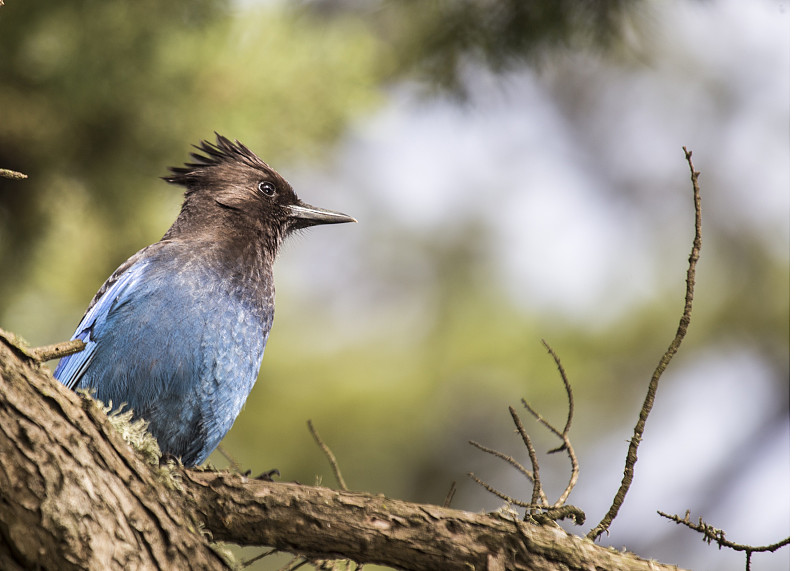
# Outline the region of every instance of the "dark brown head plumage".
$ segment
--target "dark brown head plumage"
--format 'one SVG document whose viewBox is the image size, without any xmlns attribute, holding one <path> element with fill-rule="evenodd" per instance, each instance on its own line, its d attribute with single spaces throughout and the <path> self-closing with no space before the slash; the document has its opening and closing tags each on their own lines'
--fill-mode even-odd
<svg viewBox="0 0 800 571">
<path fill-rule="evenodd" d="M 210 169 L 237 165 L 263 171 L 270 174 L 277 173 L 264 161 L 238 140 L 232 141 L 216 132 L 216 144 L 204 140 L 198 145 L 192 145 L 203 154 L 193 152 L 189 154 L 195 162 L 186 162 L 183 167 L 168 167 L 172 174 L 161 178 L 170 183 L 189 187 L 203 180 Z"/>
<path fill-rule="evenodd" d="M 253 232 L 253 240 L 267 238 L 273 251 L 288 232 L 313 225 L 352 222 L 353 218 L 346 215 L 310 206 L 299 199 L 290 184 L 276 171 L 238 140 L 232 141 L 216 132 L 216 144 L 204 140 L 194 148 L 201 152 L 190 152 L 192 160 L 181 167 L 170 167 L 171 175 L 163 177 L 167 182 L 185 187 L 185 200 L 178 218 L 164 238 L 171 239 L 181 236 L 202 237 L 203 232 L 224 231 L 241 238 L 247 238 L 243 233 Z"/>
</svg>

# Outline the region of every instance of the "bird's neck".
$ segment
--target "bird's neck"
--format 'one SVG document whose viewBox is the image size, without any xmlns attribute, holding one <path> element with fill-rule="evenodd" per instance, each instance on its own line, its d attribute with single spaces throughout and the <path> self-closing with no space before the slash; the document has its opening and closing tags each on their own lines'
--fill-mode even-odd
<svg viewBox="0 0 800 571">
<path fill-rule="evenodd" d="M 250 274 L 254 271 L 268 273 L 271 282 L 272 268 L 281 240 L 279 235 L 264 224 L 259 224 L 235 210 L 218 208 L 212 210 L 184 205 L 177 219 L 163 237 L 162 241 L 172 241 L 184 243 L 188 247 L 201 252 L 233 271 Z"/>
</svg>

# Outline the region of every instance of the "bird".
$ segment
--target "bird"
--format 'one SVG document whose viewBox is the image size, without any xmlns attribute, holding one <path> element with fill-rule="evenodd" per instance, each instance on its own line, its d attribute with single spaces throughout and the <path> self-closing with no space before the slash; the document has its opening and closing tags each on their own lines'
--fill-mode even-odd
<svg viewBox="0 0 800 571">
<path fill-rule="evenodd" d="M 216 133 L 216 143 L 202 140 L 183 167 L 170 167 L 166 182 L 184 187 L 184 199 L 177 218 L 159 241 L 140 250 L 120 265 L 103 284 L 90 303 L 72 338 L 85 342 L 83 351 L 61 358 L 54 373 L 56 379 L 71 390 L 88 389 L 94 398 L 132 411 L 133 418 L 144 418 L 163 453 L 179 458 L 186 467 L 203 464 L 233 425 L 256 381 L 276 310 L 273 265 L 282 241 L 293 232 L 316 225 L 357 222 L 349 215 L 312 206 L 300 200 L 290 184 L 276 171 L 243 144 Z"/>
</svg>

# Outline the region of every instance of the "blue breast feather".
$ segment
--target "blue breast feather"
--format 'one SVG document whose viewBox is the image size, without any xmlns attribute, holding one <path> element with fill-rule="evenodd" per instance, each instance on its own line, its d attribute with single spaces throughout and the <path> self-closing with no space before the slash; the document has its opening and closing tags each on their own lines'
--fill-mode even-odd
<svg viewBox="0 0 800 571">
<path fill-rule="evenodd" d="M 86 347 L 82 352 L 63 358 L 55 371 L 56 378 L 70 389 L 91 388 L 96 399 L 118 405 L 126 403 L 136 416 L 147 420 L 163 451 L 182 457 L 185 465 L 195 465 L 204 461 L 232 426 L 256 380 L 273 316 L 271 291 L 263 292 L 264 303 L 255 303 L 242 292 L 242 286 L 224 278 L 199 256 L 172 256 L 163 249 L 132 257 L 133 262 L 119 274 L 112 275 L 107 288 L 85 314 L 73 337 L 85 341 Z"/>
</svg>

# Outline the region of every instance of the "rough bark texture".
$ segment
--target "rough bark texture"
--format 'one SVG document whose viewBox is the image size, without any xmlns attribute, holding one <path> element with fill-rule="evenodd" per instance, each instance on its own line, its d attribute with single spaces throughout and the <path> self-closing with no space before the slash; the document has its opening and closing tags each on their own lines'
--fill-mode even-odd
<svg viewBox="0 0 800 571">
<path fill-rule="evenodd" d="M 63 388 L 31 355 L 0 330 L 0 569 L 224 569 L 226 564 L 199 531 L 201 524 L 215 539 L 245 545 L 263 545 L 321 558 L 345 557 L 361 562 L 379 563 L 403 569 L 482 569 L 486 570 L 557 569 L 677 569 L 594 545 L 591 541 L 567 533 L 555 525 L 535 525 L 494 514 L 476 514 L 434 506 L 413 504 L 370 495 L 293 484 L 266 482 L 224 472 L 176 469 L 181 488 L 167 486 L 156 475 L 156 471 L 122 440 L 96 405 Z"/>
<path fill-rule="evenodd" d="M 0 569 L 223 569 L 227 566 L 199 532 L 182 506 L 181 498 L 158 481 L 152 468 L 137 456 L 113 429 L 103 413 L 90 402 L 67 390 L 54 380 L 47 369 L 28 359 L 26 354 L 3 339 L 0 343 Z"/>
<path fill-rule="evenodd" d="M 402 569 L 427 570 L 530 570 L 534 569 L 659 570 L 676 568 L 641 559 L 633 555 L 598 546 L 586 539 L 568 534 L 555 524 L 535 525 L 496 513 L 478 514 L 430 505 L 415 504 L 362 493 L 338 492 L 325 488 L 250 480 L 234 473 L 186 472 L 188 494 L 196 505 L 210 508 L 203 511 L 204 523 L 217 539 L 251 545 L 270 545 L 289 551 L 322 557 L 340 556 L 364 563 L 378 563 Z"/>
</svg>

